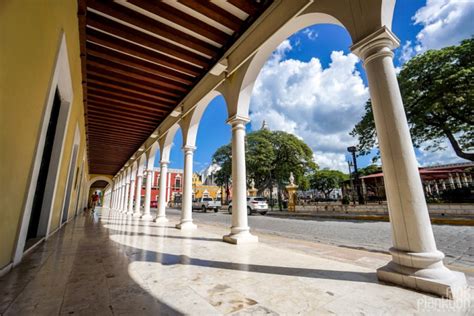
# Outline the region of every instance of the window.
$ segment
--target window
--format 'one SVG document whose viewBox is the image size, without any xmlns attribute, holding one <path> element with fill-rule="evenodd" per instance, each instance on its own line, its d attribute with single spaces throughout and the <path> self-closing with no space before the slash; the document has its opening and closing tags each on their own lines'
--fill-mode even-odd
<svg viewBox="0 0 474 316">
<path fill-rule="evenodd" d="M 181 188 L 181 177 L 179 176 L 178 175 L 175 179 L 175 188 Z"/>
</svg>

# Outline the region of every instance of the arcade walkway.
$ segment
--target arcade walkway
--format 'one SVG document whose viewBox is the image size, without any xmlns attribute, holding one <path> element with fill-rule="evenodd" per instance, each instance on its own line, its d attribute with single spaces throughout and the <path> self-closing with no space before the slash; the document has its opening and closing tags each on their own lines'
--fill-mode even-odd
<svg viewBox="0 0 474 316">
<path fill-rule="evenodd" d="M 222 234 L 216 227 L 202 226 L 191 234 L 174 229 L 174 221 L 160 227 L 156 224 L 137 220 L 104 210 L 99 215 L 78 217 L 24 259 L 20 265 L 0 280 L 0 314 L 11 315 L 148 315 L 198 314 L 203 315 L 228 314 L 340 314 L 410 314 L 426 311 L 425 307 L 442 299 L 393 286 L 379 284 L 374 270 L 388 261 L 390 256 L 302 241 L 292 242 L 279 237 L 263 238 L 261 243 L 235 246 L 220 241 Z"/>
</svg>

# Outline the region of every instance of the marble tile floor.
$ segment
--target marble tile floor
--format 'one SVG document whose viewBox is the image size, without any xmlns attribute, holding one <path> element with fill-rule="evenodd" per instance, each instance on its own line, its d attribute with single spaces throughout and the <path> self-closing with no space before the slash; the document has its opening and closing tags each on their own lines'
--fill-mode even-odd
<svg viewBox="0 0 474 316">
<path fill-rule="evenodd" d="M 347 315 L 363 314 L 370 315 L 454 314 L 463 315 L 473 314 L 472 287 L 467 291 L 467 298 L 454 304 L 442 299 L 393 286 L 378 283 L 374 270 L 385 263 L 389 257 L 381 254 L 314 243 L 290 241 L 280 237 L 264 236 L 259 244 L 235 246 L 222 242 L 221 234 L 229 229 L 202 225 L 194 232 L 183 232 L 174 228 L 176 218 L 161 226 L 122 215 L 104 209 L 91 216 L 78 217 L 27 256 L 23 262 L 0 280 L 0 315 L 221 315 L 225 314 L 240 315 L 324 315 L 328 314 Z"/>
</svg>

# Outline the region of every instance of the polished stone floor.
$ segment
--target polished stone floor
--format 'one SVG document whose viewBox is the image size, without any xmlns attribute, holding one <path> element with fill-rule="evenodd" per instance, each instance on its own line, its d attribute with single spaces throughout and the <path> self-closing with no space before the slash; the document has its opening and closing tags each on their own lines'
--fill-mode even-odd
<svg viewBox="0 0 474 316">
<path fill-rule="evenodd" d="M 101 210 L 93 216 L 82 216 L 75 219 L 24 259 L 21 264 L 0 280 L 0 315 L 177 315 L 181 314 L 210 315 L 232 314 L 237 315 L 292 315 L 296 314 L 313 315 L 337 314 L 342 315 L 366 314 L 370 315 L 453 314 L 472 314 L 472 287 L 468 292 L 468 298 L 454 305 L 447 300 L 376 282 L 375 269 L 390 260 L 387 255 L 303 241 L 261 236 L 260 244 L 236 246 L 221 242 L 221 235 L 229 229 L 202 225 L 195 232 L 185 233 L 174 228 L 174 220 L 163 226 L 135 219 L 106 210 Z"/>
</svg>

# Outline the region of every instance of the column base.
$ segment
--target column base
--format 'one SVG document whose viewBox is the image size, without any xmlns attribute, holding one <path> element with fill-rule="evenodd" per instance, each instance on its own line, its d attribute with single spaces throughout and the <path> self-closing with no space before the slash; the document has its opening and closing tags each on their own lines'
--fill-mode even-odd
<svg viewBox="0 0 474 316">
<path fill-rule="evenodd" d="M 126 214 L 129 215 L 133 215 L 133 211 L 127 211 Z"/>
<path fill-rule="evenodd" d="M 150 214 L 144 214 L 146 215 L 142 215 L 140 218 L 143 220 L 153 220 L 153 216 Z"/>
<path fill-rule="evenodd" d="M 133 213 L 132 217 L 133 216 L 135 218 L 139 218 L 143 215 L 140 213 Z"/>
<path fill-rule="evenodd" d="M 159 216 L 161 217 L 156 217 L 153 221 L 156 223 L 168 223 L 168 219 L 164 216 Z"/>
<path fill-rule="evenodd" d="M 253 235 L 247 230 L 243 231 L 241 231 L 236 233 L 232 233 L 228 235 L 223 236 L 223 241 L 226 242 L 233 244 L 239 245 L 240 244 L 247 244 L 258 243 L 258 237 L 254 235 Z"/>
<path fill-rule="evenodd" d="M 452 271 L 445 267 L 442 261 L 444 254 L 438 251 L 431 253 L 409 253 L 392 248 L 390 251 L 393 257 L 392 261 L 377 270 L 377 276 L 380 281 L 397 285 L 415 290 L 433 294 L 450 299 L 454 299 L 463 295 L 463 291 L 467 286 L 466 276 L 460 272 Z"/>
<path fill-rule="evenodd" d="M 195 224 L 191 221 L 185 221 L 187 222 L 182 222 L 178 224 L 175 226 L 176 228 L 184 231 L 185 230 L 193 230 L 197 229 L 197 225 Z"/>
</svg>

